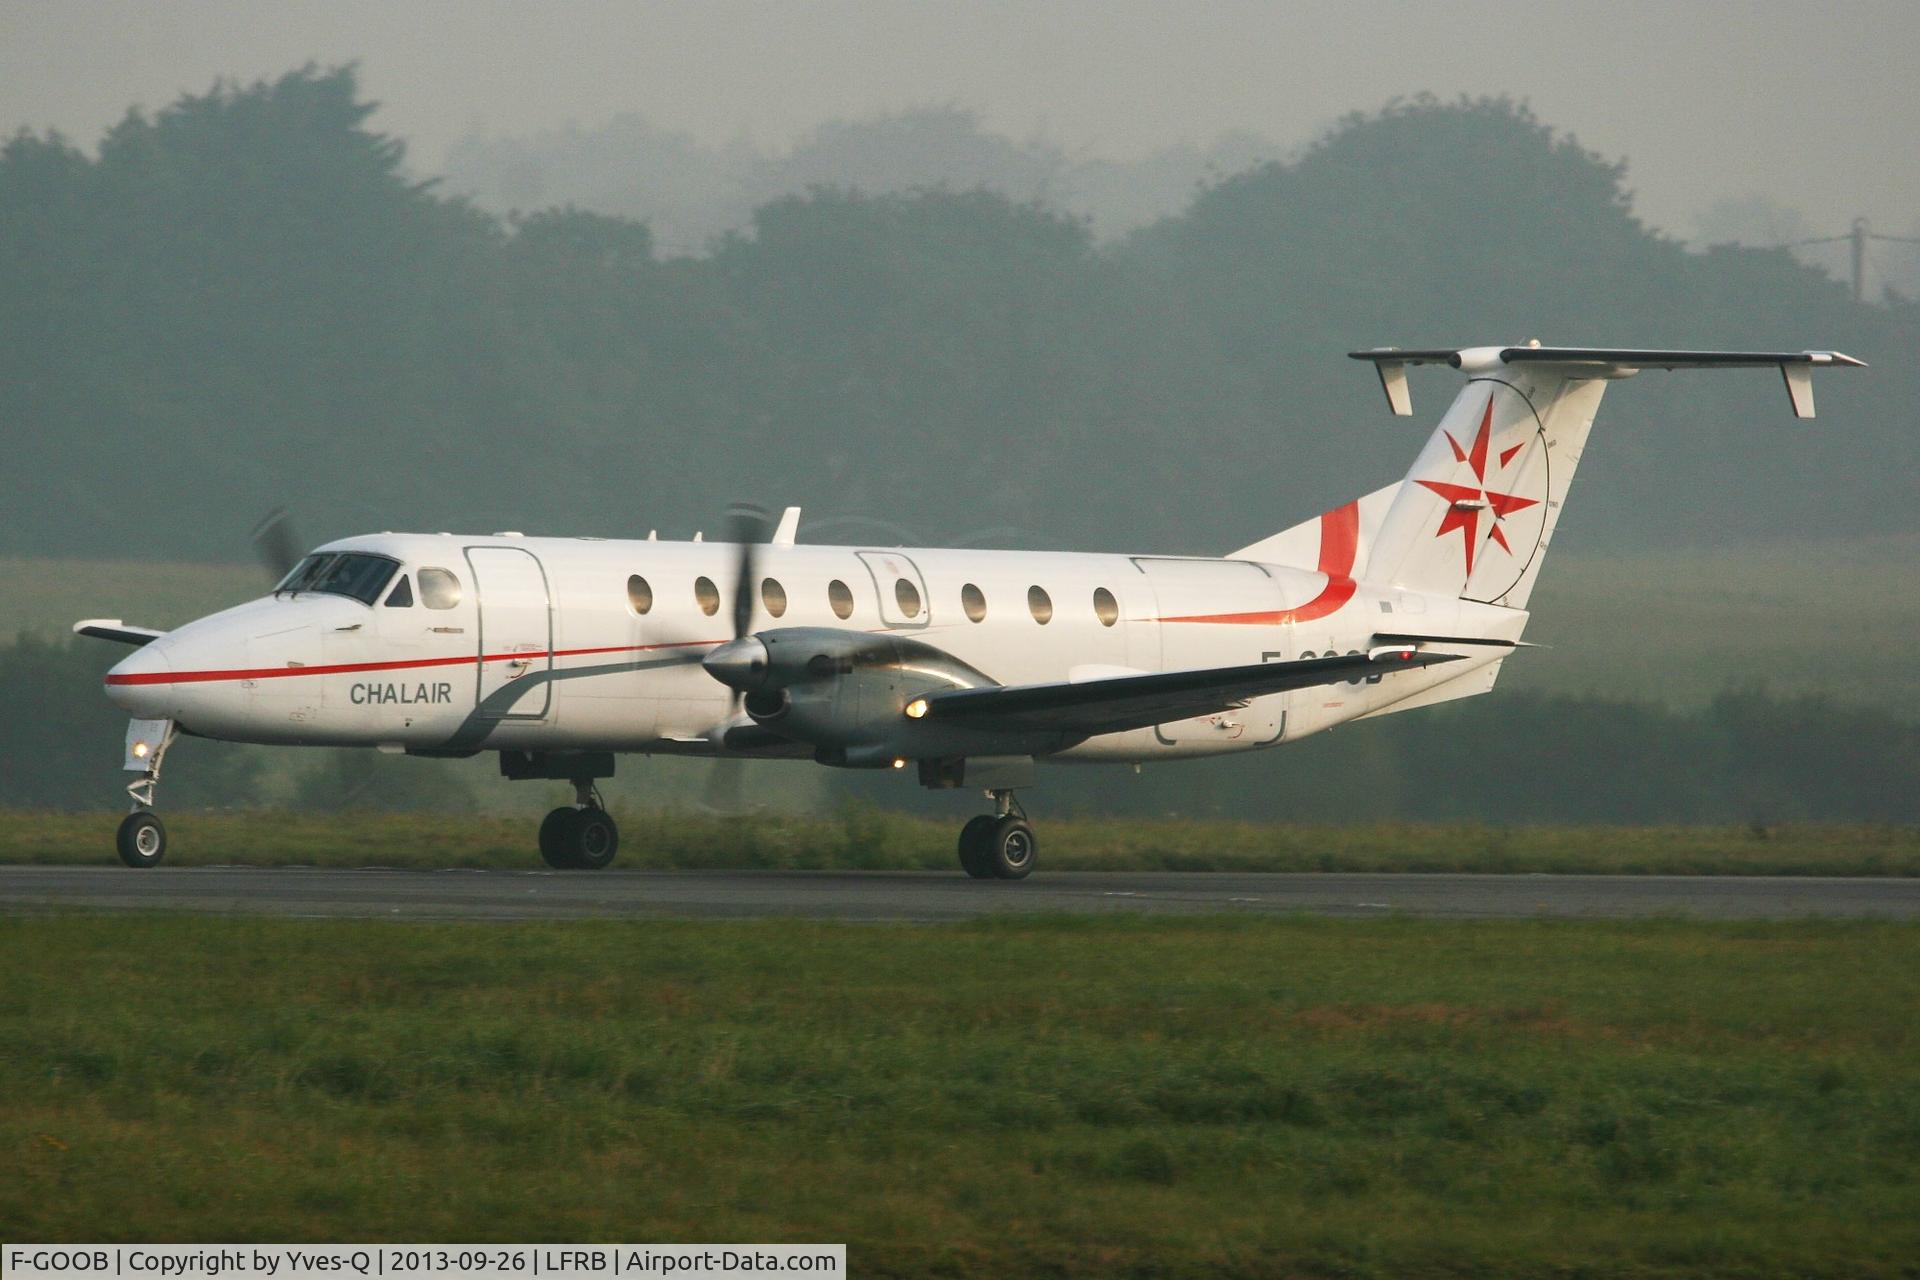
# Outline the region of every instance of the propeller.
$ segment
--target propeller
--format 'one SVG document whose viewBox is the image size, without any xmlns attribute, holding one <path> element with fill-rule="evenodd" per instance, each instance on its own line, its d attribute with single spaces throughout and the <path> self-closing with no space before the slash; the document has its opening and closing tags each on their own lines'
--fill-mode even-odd
<svg viewBox="0 0 1920 1280">
<path fill-rule="evenodd" d="M 758 588 L 758 549 L 770 534 L 771 513 L 756 505 L 737 502 L 727 510 L 727 538 L 737 546 L 733 599 L 733 639 L 710 653 L 704 665 L 709 672 L 731 686 L 730 718 L 738 714 L 745 694 L 739 683 L 722 673 L 739 672 L 754 680 L 765 667 L 768 655 L 763 643 L 750 633 Z M 713 760 L 701 804 L 711 812 L 730 815 L 745 812 L 746 763 L 739 758 L 723 756 Z"/>
<path fill-rule="evenodd" d="M 736 503 L 728 509 L 727 518 L 729 539 L 736 544 L 738 553 L 734 585 L 733 638 L 737 640 L 748 634 L 753 616 L 756 581 L 757 548 L 768 535 L 769 513 L 756 505 Z"/>
<path fill-rule="evenodd" d="M 745 798 L 745 762 L 737 757 L 722 757 L 712 760 L 707 780 L 702 792 L 701 806 L 715 814 L 732 815 L 744 812 L 748 808 Z"/>
<path fill-rule="evenodd" d="M 768 533 L 769 515 L 765 510 L 752 504 L 736 503 L 727 512 L 728 539 L 736 545 L 737 553 L 733 598 L 733 639 L 711 651 L 702 662 L 706 671 L 734 690 L 732 710 L 737 713 L 742 693 L 765 669 L 768 656 L 764 645 L 750 634 L 755 601 L 758 548 Z"/>
<path fill-rule="evenodd" d="M 286 509 L 283 505 L 272 510 L 255 526 L 250 535 L 257 556 L 272 575 L 274 582 L 282 581 L 300 560 L 302 547 Z"/>
</svg>

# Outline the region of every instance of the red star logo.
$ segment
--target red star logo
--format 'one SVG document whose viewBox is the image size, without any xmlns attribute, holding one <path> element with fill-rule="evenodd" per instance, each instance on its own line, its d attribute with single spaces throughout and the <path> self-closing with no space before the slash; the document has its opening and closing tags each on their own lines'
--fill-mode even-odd
<svg viewBox="0 0 1920 1280">
<path fill-rule="evenodd" d="M 1450 506 L 1435 536 L 1443 537 L 1455 529 L 1463 531 L 1467 574 L 1471 577 L 1476 546 L 1479 542 L 1478 520 L 1482 510 L 1490 510 L 1494 519 L 1489 536 L 1511 555 L 1512 550 L 1499 523 L 1510 514 L 1538 504 L 1538 500 L 1505 493 L 1496 493 L 1487 488 L 1487 466 L 1494 396 L 1490 393 L 1487 406 L 1471 449 L 1464 450 L 1449 432 L 1445 433 L 1457 462 L 1469 463 L 1478 487 L 1422 479 L 1417 482 L 1449 502 Z M 1499 470 L 1504 470 L 1524 447 L 1524 441 L 1500 452 L 1498 459 Z"/>
</svg>

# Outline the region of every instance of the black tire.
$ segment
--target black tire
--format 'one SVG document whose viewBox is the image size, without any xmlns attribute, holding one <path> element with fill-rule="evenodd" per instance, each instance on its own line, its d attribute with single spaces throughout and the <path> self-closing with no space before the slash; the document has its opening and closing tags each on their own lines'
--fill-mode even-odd
<svg viewBox="0 0 1920 1280">
<path fill-rule="evenodd" d="M 571 865 L 580 869 L 596 870 L 604 868 L 614 860 L 618 850 L 618 833 L 616 824 L 609 814 L 597 808 L 577 810 L 571 833 L 570 849 L 573 860 Z"/>
<path fill-rule="evenodd" d="M 987 842 L 998 819 L 991 815 L 978 815 L 969 821 L 963 828 L 958 841 L 959 862 L 968 877 L 979 879 L 993 878 L 994 872 L 988 858 Z"/>
<path fill-rule="evenodd" d="M 1037 839 L 1031 825 L 1023 819 L 1009 815 L 996 819 L 984 842 L 990 873 L 997 878 L 1007 880 L 1022 880 L 1032 871 L 1037 853 Z"/>
<path fill-rule="evenodd" d="M 139 869 L 150 868 L 161 862 L 166 850 L 167 838 L 165 827 L 156 814 L 146 810 L 138 810 L 127 815 L 118 828 L 116 839 L 116 846 L 119 858 L 127 867 Z"/>
<path fill-rule="evenodd" d="M 581 811 L 570 807 L 560 807 L 547 814 L 540 825 L 538 840 L 541 857 L 553 869 L 574 869 L 577 865 L 573 855 L 575 819 Z"/>
</svg>

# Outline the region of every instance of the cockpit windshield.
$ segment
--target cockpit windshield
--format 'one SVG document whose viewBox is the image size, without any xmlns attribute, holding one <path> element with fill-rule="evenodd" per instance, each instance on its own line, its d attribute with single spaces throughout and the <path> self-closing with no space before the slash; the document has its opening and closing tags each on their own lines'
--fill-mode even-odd
<svg viewBox="0 0 1920 1280">
<path fill-rule="evenodd" d="M 399 568 L 398 562 L 385 556 L 357 553 L 323 552 L 307 556 L 275 587 L 275 597 L 283 593 L 317 593 L 343 595 L 369 605 L 375 601 Z"/>
</svg>

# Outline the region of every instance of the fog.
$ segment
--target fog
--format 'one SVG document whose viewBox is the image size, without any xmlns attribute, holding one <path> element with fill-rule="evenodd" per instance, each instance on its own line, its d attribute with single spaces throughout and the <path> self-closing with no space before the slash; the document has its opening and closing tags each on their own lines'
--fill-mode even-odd
<svg viewBox="0 0 1920 1280">
<path fill-rule="evenodd" d="M 1819 424 L 1793 425 L 1771 377 L 1641 378 L 1613 397 L 1562 530 L 1585 572 L 1548 570 L 1537 637 L 1563 654 L 1510 678 L 1501 698 L 1297 755 L 1278 788 L 1262 766 L 1080 780 L 1052 802 L 1074 809 L 1258 814 L 1559 821 L 1914 820 L 1916 678 L 1884 667 L 1913 628 L 1920 245 L 1873 240 L 1861 298 L 1845 286 L 1846 247 L 1764 248 L 1840 234 L 1859 215 L 1894 238 L 1915 232 L 1908 15 L 1886 4 L 1807 12 L 1782 5 L 1501 8 L 1038 5 L 256 6 L 185 0 L 162 5 L 10 3 L 0 28 L 0 694 L 19 726 L 0 740 L 0 804 L 65 808 L 111 801 L 120 727 L 96 682 L 108 656 L 65 632 L 82 615 L 170 626 L 255 589 L 247 530 L 282 505 L 311 542 L 386 527 L 684 538 L 741 498 L 806 508 L 801 538 L 1220 554 L 1402 475 L 1419 437 L 1385 416 L 1370 375 L 1340 355 L 1360 345 L 1520 341 L 1847 350 L 1872 368 L 1821 382 Z M 277 765 L 211 748 L 180 795 L 214 805 L 259 792 L 275 804 L 463 807 L 465 791 L 416 771 L 381 793 L 364 759 Z M 1486 766 L 1519 741 L 1542 743 L 1537 783 Z M 1452 373 L 1424 371 L 1414 390 L 1422 422 L 1452 393 Z M 672 797 L 686 778 L 635 770 Z"/>
<path fill-rule="evenodd" d="M 624 113 L 710 148 L 741 142 L 777 153 L 823 123 L 939 104 L 976 111 L 986 128 L 1018 140 L 1047 139 L 1072 159 L 1135 162 L 1184 143 L 1206 148 L 1223 134 L 1248 134 L 1296 149 L 1345 114 L 1413 93 L 1514 95 L 1603 155 L 1626 159 L 1639 215 L 1678 235 L 1836 235 L 1858 214 L 1888 231 L 1912 231 L 1920 193 L 1913 142 L 1920 111 L 1910 80 L 1920 33 L 1908 4 L 1701 3 L 1497 4 L 1034 3 L 1030 0 L 924 5 L 858 0 L 797 4 L 711 0 L 702 4 L 443 2 L 396 5 L 377 0 L 262 5 L 232 0 L 10 0 L 0 11 L 0 130 L 53 127 L 86 144 L 136 102 L 153 109 L 224 77 L 251 81 L 305 63 L 359 61 L 366 93 L 382 104 L 373 126 L 407 140 L 415 172 L 438 174 L 461 139 L 597 129 Z"/>
</svg>

